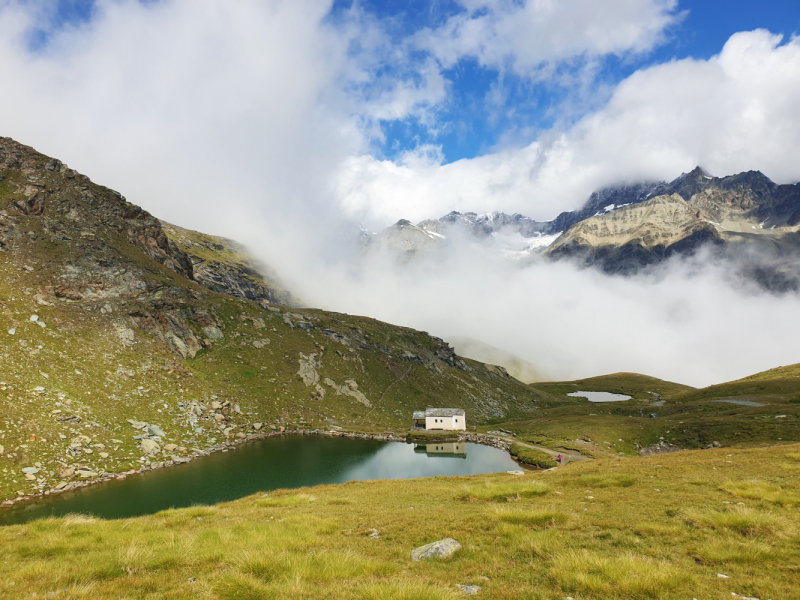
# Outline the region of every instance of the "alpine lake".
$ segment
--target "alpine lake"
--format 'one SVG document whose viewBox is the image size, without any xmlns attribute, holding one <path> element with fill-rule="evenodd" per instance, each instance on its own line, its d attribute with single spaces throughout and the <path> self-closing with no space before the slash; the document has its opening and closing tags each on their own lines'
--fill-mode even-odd
<svg viewBox="0 0 800 600">
<path fill-rule="evenodd" d="M 38 498 L 0 511 L 0 525 L 12 525 L 38 519 L 75 513 L 110 519 L 126 518 L 155 513 L 166 509 L 219 503 L 270 490 L 340 483 L 352 480 L 395 479 L 441 476 L 470 475 L 521 469 L 519 465 L 504 451 L 488 446 L 462 442 L 446 442 L 417 444 L 309 435 L 288 435 L 242 444 L 226 451 L 215 452 L 186 463 L 132 475 L 123 480 L 115 480 L 71 491 Z"/>
</svg>

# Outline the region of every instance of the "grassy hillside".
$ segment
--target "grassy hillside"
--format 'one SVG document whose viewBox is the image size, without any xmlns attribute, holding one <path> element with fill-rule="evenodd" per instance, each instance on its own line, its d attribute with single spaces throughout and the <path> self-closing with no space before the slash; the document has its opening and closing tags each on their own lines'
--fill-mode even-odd
<svg viewBox="0 0 800 600">
<path fill-rule="evenodd" d="M 334 598 L 432 600 L 464 597 L 457 585 L 480 585 L 479 597 L 502 599 L 661 599 L 754 597 L 768 599 L 800 597 L 797 508 L 800 504 L 800 445 L 761 449 L 697 451 L 643 458 L 588 461 L 555 471 L 517 476 L 505 474 L 454 478 L 360 482 L 254 495 L 228 504 L 169 510 L 147 517 L 107 522 L 80 516 L 44 520 L 0 529 L 0 596 L 7 598 L 39 597 L 90 598 L 200 598 L 232 600 L 282 598 Z M 464 548 L 446 560 L 412 562 L 411 549 L 447 537 L 455 538 Z"/>
<path fill-rule="evenodd" d="M 195 280 L 191 259 L 165 233 L 159 221 L 114 192 L 96 184 L 61 163 L 5 138 L 0 143 L 0 416 L 0 499 L 51 490 L 70 482 L 187 457 L 265 428 L 334 428 L 375 432 L 407 430 L 412 411 L 436 405 L 465 407 L 470 424 L 528 413 L 539 393 L 494 368 L 459 358 L 446 343 L 425 333 L 356 316 L 280 307 L 214 292 Z"/>
<path fill-rule="evenodd" d="M 662 452 L 688 448 L 704 448 L 716 442 L 724 446 L 744 447 L 779 442 L 800 441 L 800 404 L 796 400 L 800 394 L 800 365 L 772 370 L 733 382 L 696 390 L 687 386 L 632 373 L 620 373 L 568 382 L 535 383 L 530 386 L 542 395 L 532 415 L 521 420 L 510 419 L 503 423 L 492 422 L 478 429 L 482 431 L 496 431 L 500 428 L 517 433 L 517 440 L 547 449 L 577 453 L 590 457 L 613 455 L 631 456 L 643 452 Z M 585 399 L 566 395 L 576 391 L 603 391 L 631 396 L 629 401 L 606 403 L 592 403 Z M 748 401 L 744 404 L 729 403 L 730 399 Z"/>
</svg>

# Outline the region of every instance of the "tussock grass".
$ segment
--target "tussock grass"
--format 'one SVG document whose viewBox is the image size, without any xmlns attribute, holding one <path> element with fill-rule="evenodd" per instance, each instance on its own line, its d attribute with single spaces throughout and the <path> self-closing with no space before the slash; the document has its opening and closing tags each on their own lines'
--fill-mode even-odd
<svg viewBox="0 0 800 600">
<path fill-rule="evenodd" d="M 774 558 L 774 552 L 770 545 L 762 541 L 751 539 L 743 539 L 732 536 L 710 538 L 692 552 L 696 558 L 706 563 L 715 564 L 743 563 L 748 564 L 766 561 Z"/>
<path fill-rule="evenodd" d="M 637 483 L 637 478 L 627 474 L 612 473 L 608 474 L 591 474 L 580 476 L 580 482 L 588 487 L 600 488 L 617 487 L 627 488 L 632 486 Z"/>
<path fill-rule="evenodd" d="M 525 525 L 536 528 L 554 527 L 568 522 L 569 516 L 565 513 L 553 510 L 529 510 L 507 507 L 497 507 L 487 514 L 501 522 Z"/>
<path fill-rule="evenodd" d="M 298 552 L 276 552 L 269 550 L 263 551 L 245 551 L 234 563 L 240 572 L 254 576 L 265 582 L 271 582 L 277 580 L 299 579 L 310 583 L 325 583 L 337 580 L 348 580 L 366 576 L 381 575 L 388 575 L 397 571 L 396 566 L 360 556 L 352 552 L 333 553 L 324 551 Z"/>
<path fill-rule="evenodd" d="M 553 556 L 551 576 L 567 590 L 588 599 L 635 598 L 662 598 L 669 597 L 673 591 L 687 583 L 690 578 L 679 570 L 663 561 L 656 561 L 648 557 L 630 552 L 624 552 L 612 554 L 601 554 L 587 550 L 579 550 Z"/>
<path fill-rule="evenodd" d="M 357 592 L 357 598 L 364 600 L 455 600 L 464 596 L 459 594 L 452 590 L 439 585 L 432 585 L 427 583 L 407 580 L 405 581 L 372 583 L 362 587 Z"/>
<path fill-rule="evenodd" d="M 282 507 L 293 506 L 310 502 L 316 500 L 313 496 L 306 494 L 294 494 L 296 495 L 282 496 L 270 496 L 266 498 L 257 498 L 254 502 L 255 505 L 261 507 Z"/>
<path fill-rule="evenodd" d="M 698 509 L 685 511 L 684 516 L 685 521 L 694 527 L 736 532 L 743 536 L 779 536 L 784 530 L 784 524 L 783 520 L 769 513 L 758 511 L 745 506 L 735 506 L 728 510 Z"/>
<path fill-rule="evenodd" d="M 790 507 L 800 505 L 800 494 L 796 491 L 786 490 L 779 485 L 761 481 L 741 481 L 737 482 L 729 482 L 720 488 L 741 498 L 767 501 L 777 505 Z"/>
<path fill-rule="evenodd" d="M 523 481 L 521 482 L 508 482 L 496 483 L 484 482 L 468 486 L 458 497 L 463 500 L 488 500 L 497 501 L 506 500 L 511 501 L 538 496 L 542 496 L 548 493 L 551 489 L 546 485 L 537 481 Z"/>
<path fill-rule="evenodd" d="M 789 453 L 785 456 L 793 461 L 800 462 L 800 453 Z"/>
</svg>

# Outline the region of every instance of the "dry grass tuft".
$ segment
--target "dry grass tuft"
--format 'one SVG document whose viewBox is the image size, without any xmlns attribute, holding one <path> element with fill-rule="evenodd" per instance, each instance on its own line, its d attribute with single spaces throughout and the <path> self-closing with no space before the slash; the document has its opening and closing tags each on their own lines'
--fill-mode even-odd
<svg viewBox="0 0 800 600">
<path fill-rule="evenodd" d="M 551 577 L 560 583 L 565 590 L 586 599 L 635 598 L 652 598 L 657 599 L 669 597 L 673 591 L 687 583 L 689 577 L 668 563 L 654 560 L 644 556 L 630 552 L 622 552 L 601 554 L 587 550 L 577 550 L 554 556 L 552 562 Z"/>
<path fill-rule="evenodd" d="M 546 485 L 537 481 L 523 481 L 521 482 L 483 482 L 468 486 L 457 498 L 464 500 L 491 500 L 495 501 L 506 500 L 512 501 L 537 496 L 542 496 L 548 493 L 551 489 Z"/>
</svg>

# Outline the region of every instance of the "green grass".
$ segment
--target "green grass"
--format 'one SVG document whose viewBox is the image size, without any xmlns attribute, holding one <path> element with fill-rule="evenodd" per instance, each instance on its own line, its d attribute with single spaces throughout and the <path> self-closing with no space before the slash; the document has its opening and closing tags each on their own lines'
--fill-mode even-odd
<svg viewBox="0 0 800 600">
<path fill-rule="evenodd" d="M 527 447 L 518 443 L 514 443 L 510 446 L 509 453 L 520 462 L 529 465 L 544 468 L 552 468 L 558 466 L 553 457 L 545 452 Z"/>
<path fill-rule="evenodd" d="M 504 600 L 522 598 L 665 599 L 730 597 L 731 592 L 758 598 L 800 598 L 797 507 L 775 503 L 767 498 L 795 489 L 800 463 L 780 461 L 800 451 L 796 446 L 738 450 L 732 458 L 726 448 L 630 459 L 608 458 L 571 464 L 557 470 L 516 476 L 504 474 L 394 481 L 370 481 L 258 494 L 229 503 L 169 510 L 145 517 L 107 521 L 77 515 L 0 528 L 0 597 L 145 598 L 155 599 L 220 598 L 454 599 L 463 596 L 455 584 L 479 584 L 482 596 Z M 411 549 L 445 537 L 454 537 L 464 548 L 446 561 L 412 562 Z M 697 485 L 698 472 L 704 475 L 704 485 Z M 742 486 L 753 481 L 770 485 Z M 288 501 L 263 504 L 271 499 Z"/>
</svg>

